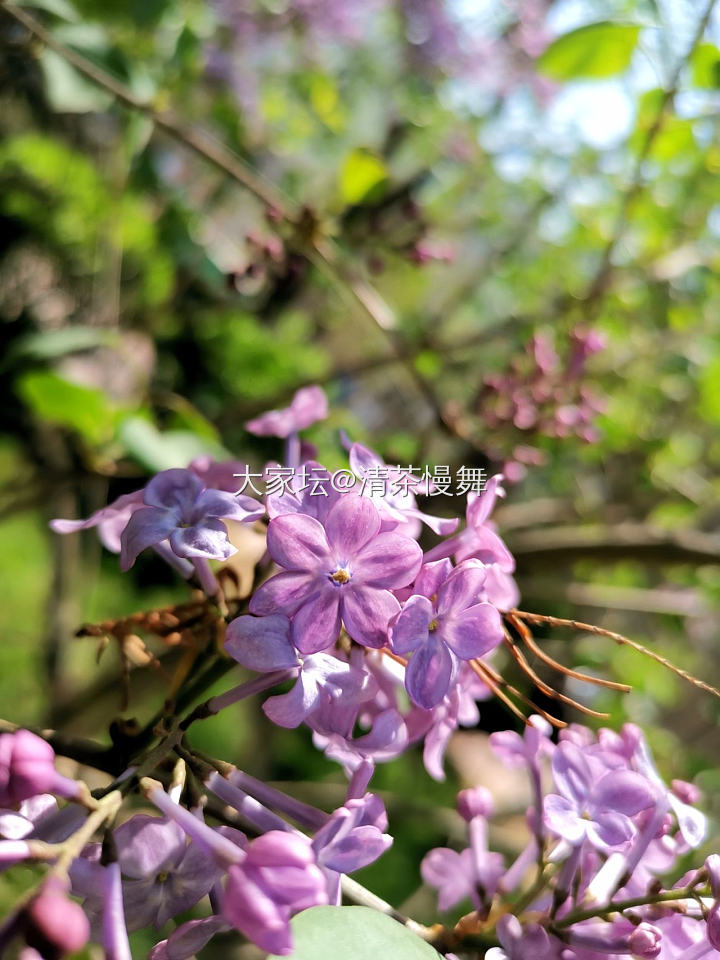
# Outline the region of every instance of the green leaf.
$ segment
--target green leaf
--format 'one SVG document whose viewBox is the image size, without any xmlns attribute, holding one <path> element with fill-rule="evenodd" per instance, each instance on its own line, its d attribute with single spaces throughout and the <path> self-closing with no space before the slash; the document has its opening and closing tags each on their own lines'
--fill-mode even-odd
<svg viewBox="0 0 720 960">
<path fill-rule="evenodd" d="M 700 408 L 701 415 L 712 423 L 720 423 L 720 390 L 717 386 L 720 382 L 720 356 L 715 356 L 704 368 L 699 378 Z"/>
<path fill-rule="evenodd" d="M 592 79 L 608 78 L 622 72 L 629 66 L 641 30 L 638 25 L 603 22 L 599 22 L 581 27 L 559 37 L 546 49 L 536 62 L 537 71 L 555 80 Z"/>
<path fill-rule="evenodd" d="M 209 454 L 220 460 L 229 458 L 229 454 L 220 444 L 199 436 L 195 433 L 185 430 L 172 430 L 161 432 L 151 422 L 138 416 L 132 416 L 122 421 L 118 429 L 118 435 L 130 455 L 150 470 L 159 471 L 175 467 L 186 467 L 191 460 L 203 454 Z"/>
<path fill-rule="evenodd" d="M 705 89 L 716 89 L 720 87 L 720 49 L 713 43 L 702 43 L 696 49 L 691 61 L 693 84 L 697 87 Z"/>
<path fill-rule="evenodd" d="M 37 417 L 58 425 L 74 430 L 91 443 L 101 443 L 110 439 L 114 431 L 115 413 L 103 391 L 74 384 L 50 371 L 34 371 L 26 374 L 17 381 L 16 388 L 19 395 Z"/>
<path fill-rule="evenodd" d="M 47 97 L 50 105 L 56 112 L 73 113 L 101 112 L 107 109 L 112 102 L 112 98 L 98 87 L 87 80 L 63 59 L 51 50 L 45 50 L 40 58 L 40 62 L 44 76 Z"/>
<path fill-rule="evenodd" d="M 387 170 L 382 160 L 366 150 L 356 149 L 347 156 L 340 173 L 340 192 L 342 200 L 347 204 L 355 204 L 361 202 L 373 189 L 377 187 L 387 179 Z"/>
<path fill-rule="evenodd" d="M 438 953 L 423 940 L 393 919 L 367 907 L 334 907 L 322 906 L 308 909 L 299 914 L 291 921 L 294 949 L 288 960 L 335 960 L 340 957 L 344 960 L 376 960 L 387 957 L 393 960 L 440 960 Z M 278 960 L 275 956 L 267 960 Z"/>
<path fill-rule="evenodd" d="M 114 331 L 79 325 L 27 335 L 18 340 L 12 350 L 13 356 L 29 357 L 44 360 L 55 358 L 79 351 L 87 350 L 110 343 L 118 338 Z"/>
</svg>

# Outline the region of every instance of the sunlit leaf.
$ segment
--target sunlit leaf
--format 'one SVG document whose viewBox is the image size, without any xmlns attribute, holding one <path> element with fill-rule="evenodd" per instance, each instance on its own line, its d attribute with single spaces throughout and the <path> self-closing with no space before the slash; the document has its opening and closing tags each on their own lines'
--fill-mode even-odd
<svg viewBox="0 0 720 960">
<path fill-rule="evenodd" d="M 342 200 L 348 204 L 358 203 L 367 197 L 370 192 L 381 184 L 387 178 L 387 170 L 382 160 L 366 150 L 356 149 L 349 154 L 340 172 L 340 192 Z"/>
<path fill-rule="evenodd" d="M 45 50 L 40 59 L 45 80 L 46 94 L 50 106 L 57 112 L 74 113 L 100 112 L 106 110 L 112 102 L 112 98 L 97 86 L 89 82 L 62 58 L 50 50 Z"/>
<path fill-rule="evenodd" d="M 545 50 L 535 64 L 539 72 L 557 81 L 580 79 L 597 79 L 611 77 L 624 71 L 629 65 L 638 40 L 640 29 L 637 25 L 606 22 L 598 22 L 581 27 L 559 37 Z"/>
<path fill-rule="evenodd" d="M 103 391 L 72 383 L 50 371 L 31 371 L 18 380 L 16 388 L 19 395 L 36 416 L 51 423 L 74 430 L 92 443 L 99 443 L 110 439 L 114 430 L 115 413 Z"/>
<path fill-rule="evenodd" d="M 344 960 L 376 960 L 380 957 L 391 957 L 395 960 L 439 960 L 439 954 L 423 940 L 393 919 L 367 907 L 315 907 L 298 914 L 291 922 L 294 944 L 294 949 L 288 960 L 336 960 L 339 956 Z"/>
</svg>

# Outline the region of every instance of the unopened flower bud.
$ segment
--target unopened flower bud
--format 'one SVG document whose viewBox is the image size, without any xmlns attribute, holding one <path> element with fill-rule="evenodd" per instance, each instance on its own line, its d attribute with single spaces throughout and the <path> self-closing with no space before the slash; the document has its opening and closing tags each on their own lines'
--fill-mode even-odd
<svg viewBox="0 0 720 960">
<path fill-rule="evenodd" d="M 31 902 L 25 912 L 25 938 L 28 946 L 35 949 L 44 957 L 60 957 L 79 951 L 87 942 L 90 935 L 90 927 L 88 919 L 80 906 L 67 896 L 68 886 L 59 878 L 51 877 L 44 885 L 40 893 Z"/>
<path fill-rule="evenodd" d="M 66 797 L 76 796 L 79 790 L 79 785 L 57 773 L 54 764 L 54 752 L 51 746 L 41 738 L 26 730 L 20 730 L 10 734 L 0 734 L 0 807 L 14 807 L 23 801 L 42 793 L 55 793 Z"/>
<path fill-rule="evenodd" d="M 474 818 L 479 816 L 487 818 L 492 817 L 493 807 L 493 801 L 490 792 L 484 787 L 479 786 L 472 788 L 464 789 L 458 793 L 456 801 L 456 807 L 459 814 L 468 822 Z"/>
</svg>

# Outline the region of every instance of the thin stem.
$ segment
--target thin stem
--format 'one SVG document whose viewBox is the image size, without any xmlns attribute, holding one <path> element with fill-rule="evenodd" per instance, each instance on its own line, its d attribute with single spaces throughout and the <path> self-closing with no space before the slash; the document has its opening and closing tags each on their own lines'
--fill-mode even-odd
<svg viewBox="0 0 720 960">
<path fill-rule="evenodd" d="M 696 884 L 692 884 L 685 887 L 662 892 L 655 894 L 648 894 L 582 910 L 574 910 L 555 923 L 555 928 L 562 929 L 585 920 L 609 915 L 615 913 L 621 913 L 627 910 L 646 905 L 695 899 Z"/>
</svg>

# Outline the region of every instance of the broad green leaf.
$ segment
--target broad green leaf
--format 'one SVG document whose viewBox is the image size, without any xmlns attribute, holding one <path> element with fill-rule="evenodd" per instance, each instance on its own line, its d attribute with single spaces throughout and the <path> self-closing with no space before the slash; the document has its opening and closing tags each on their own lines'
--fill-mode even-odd
<svg viewBox="0 0 720 960">
<path fill-rule="evenodd" d="M 291 922 L 295 950 L 286 960 L 375 960 L 379 958 L 391 958 L 395 960 L 440 960 L 438 953 L 423 940 L 393 919 L 367 907 L 332 907 L 322 906 L 309 909 L 298 914 Z M 278 960 L 274 957 L 267 960 Z"/>
<path fill-rule="evenodd" d="M 79 325 L 29 335 L 18 340 L 12 350 L 13 356 L 31 357 L 35 359 L 52 359 L 72 353 L 91 349 L 106 344 L 117 339 L 117 334 L 113 331 Z"/>
<path fill-rule="evenodd" d="M 218 459 L 226 459 L 230 455 L 220 444 L 187 430 L 172 430 L 161 432 L 151 423 L 141 417 L 132 416 L 127 418 L 119 425 L 118 434 L 128 453 L 144 466 L 154 471 L 158 471 L 175 467 L 186 467 L 191 460 L 203 454 L 209 454 Z"/>
<path fill-rule="evenodd" d="M 347 204 L 359 203 L 375 188 L 379 186 L 387 177 L 387 170 L 382 160 L 368 151 L 361 149 L 355 149 L 347 157 L 340 173 L 340 192 L 342 200 Z"/>
<path fill-rule="evenodd" d="M 46 94 L 51 107 L 57 112 L 74 113 L 100 112 L 106 110 L 112 102 L 112 98 L 96 86 L 83 78 L 81 74 L 51 50 L 45 50 L 40 59 L 45 80 Z"/>
<path fill-rule="evenodd" d="M 546 49 L 536 62 L 538 71 L 554 80 L 595 79 L 607 78 L 623 72 L 629 65 L 638 40 L 640 29 L 637 25 L 606 22 L 599 22 L 581 27 L 559 37 Z"/>
<path fill-rule="evenodd" d="M 103 391 L 74 384 L 51 371 L 32 371 L 19 378 L 16 387 L 18 394 L 36 416 L 55 424 L 74 430 L 91 443 L 101 443 L 110 439 L 113 433 L 115 421 L 115 413 Z"/>
</svg>

